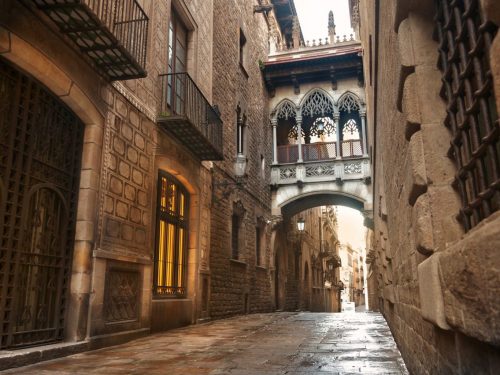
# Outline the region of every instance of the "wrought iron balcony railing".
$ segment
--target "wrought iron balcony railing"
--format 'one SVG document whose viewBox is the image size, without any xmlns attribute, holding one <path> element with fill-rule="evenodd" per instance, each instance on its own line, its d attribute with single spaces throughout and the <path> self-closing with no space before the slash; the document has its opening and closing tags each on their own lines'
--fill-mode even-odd
<svg viewBox="0 0 500 375">
<path fill-rule="evenodd" d="M 32 0 L 58 27 L 62 33 L 68 36 L 77 46 L 81 51 L 87 55 L 102 75 L 111 80 L 121 80 L 144 77 L 146 76 L 145 66 L 146 60 L 148 25 L 148 18 L 143 10 L 136 0 Z"/>
<path fill-rule="evenodd" d="M 223 160 L 222 122 L 217 112 L 212 107 L 191 78 L 187 73 L 171 73 L 161 75 L 162 93 L 161 110 L 157 120 L 159 124 L 172 134 L 202 160 Z"/>
<path fill-rule="evenodd" d="M 337 159 L 338 157 L 337 153 L 336 142 L 316 142 L 318 143 L 302 144 L 302 158 L 304 162 L 315 161 L 323 161 Z M 343 158 L 354 158 L 363 157 L 363 149 L 361 140 L 347 140 L 341 141 L 340 156 Z M 291 163 L 296 163 L 298 159 L 298 145 L 294 144 L 289 144 L 287 145 L 281 145 L 277 146 L 278 158 L 278 163 L 282 164 Z"/>
<path fill-rule="evenodd" d="M 363 150 L 362 141 L 360 140 L 346 140 L 341 142 L 341 151 L 342 157 L 347 158 L 362 157 L 363 155 Z"/>
</svg>

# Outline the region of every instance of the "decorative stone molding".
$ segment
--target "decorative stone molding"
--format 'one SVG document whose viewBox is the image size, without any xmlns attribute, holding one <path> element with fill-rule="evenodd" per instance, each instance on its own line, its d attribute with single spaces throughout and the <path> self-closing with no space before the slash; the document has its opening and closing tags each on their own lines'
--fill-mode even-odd
<svg viewBox="0 0 500 375">
<path fill-rule="evenodd" d="M 280 165 L 273 165 L 271 169 L 271 184 L 283 185 L 296 183 L 300 179 L 303 183 L 323 181 L 332 181 L 333 176 L 340 181 L 345 180 L 360 180 L 362 184 L 367 178 L 371 178 L 371 169 L 367 158 L 363 158 L 346 160 L 339 159 L 322 161 L 311 163 L 303 163 Z"/>
<path fill-rule="evenodd" d="M 112 86 L 122 95 L 137 109 L 153 122 L 156 123 L 157 116 L 155 111 L 154 111 L 149 107 L 147 106 L 128 89 L 123 83 L 116 81 L 112 82 Z"/>
<path fill-rule="evenodd" d="M 362 166 L 360 162 L 354 162 L 352 163 L 348 163 L 344 164 L 344 173 L 347 174 L 358 174 L 362 173 Z"/>
<path fill-rule="evenodd" d="M 333 165 L 315 165 L 313 166 L 306 166 L 306 177 L 311 177 L 330 176 L 334 176 L 335 174 L 335 166 Z"/>
</svg>

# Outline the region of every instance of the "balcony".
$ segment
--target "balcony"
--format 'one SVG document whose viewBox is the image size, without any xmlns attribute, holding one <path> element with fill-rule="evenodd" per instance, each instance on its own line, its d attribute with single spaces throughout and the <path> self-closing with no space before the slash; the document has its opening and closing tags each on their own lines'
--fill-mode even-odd
<svg viewBox="0 0 500 375">
<path fill-rule="evenodd" d="M 303 144 L 302 147 L 302 156 L 304 162 L 328 160 L 332 160 L 337 158 L 336 142 L 317 142 L 319 143 Z M 277 146 L 278 158 L 278 163 L 282 164 L 293 163 L 297 162 L 298 158 L 298 145 L 294 144 L 289 144 L 287 145 L 283 145 Z M 363 156 L 362 144 L 361 140 L 346 140 L 341 142 L 341 149 L 340 149 L 342 158 L 355 158 Z"/>
<path fill-rule="evenodd" d="M 187 73 L 160 74 L 162 85 L 162 93 L 161 110 L 157 120 L 160 126 L 170 133 L 202 160 L 223 160 L 222 120 Z"/>
<path fill-rule="evenodd" d="M 80 50 L 90 59 L 101 75 L 110 80 L 123 80 L 142 77 L 146 76 L 145 66 L 146 58 L 148 26 L 148 18 L 136 0 L 32 0 L 40 10 L 44 12 L 57 26 L 61 32 L 71 39 Z"/>
</svg>

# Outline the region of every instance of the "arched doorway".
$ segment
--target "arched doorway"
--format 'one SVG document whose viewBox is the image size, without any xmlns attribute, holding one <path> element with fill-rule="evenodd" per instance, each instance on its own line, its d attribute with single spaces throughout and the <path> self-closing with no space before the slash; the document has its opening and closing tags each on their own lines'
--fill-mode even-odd
<svg viewBox="0 0 500 375">
<path fill-rule="evenodd" d="M 69 108 L 40 83 L 0 58 L 0 145 L 0 177 L 6 187 L 4 197 L 0 202 L 0 222 L 4 223 L 0 245 L 3 256 L 1 260 L 2 276 L 0 291 L 0 349 L 12 348 L 45 343 L 63 339 L 74 239 L 84 125 Z"/>
</svg>

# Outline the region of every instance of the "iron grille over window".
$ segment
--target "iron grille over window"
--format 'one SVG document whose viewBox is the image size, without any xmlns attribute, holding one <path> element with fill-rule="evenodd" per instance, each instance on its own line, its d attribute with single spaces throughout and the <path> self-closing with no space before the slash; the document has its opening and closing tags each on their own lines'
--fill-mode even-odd
<svg viewBox="0 0 500 375">
<path fill-rule="evenodd" d="M 173 177 L 160 170 L 158 186 L 157 245 L 155 256 L 155 260 L 154 293 L 158 296 L 185 296 L 186 292 L 186 267 L 188 231 L 188 194 L 181 184 Z"/>
<path fill-rule="evenodd" d="M 498 115 L 496 109 L 489 60 L 489 54 L 491 43 L 497 31 L 497 26 L 481 18 L 478 0 L 438 0 L 437 29 L 440 56 L 439 65 L 443 73 L 442 96 L 448 101 L 446 123 L 452 132 L 452 140 L 449 153 L 456 162 L 458 170 L 455 180 L 455 184 L 461 196 L 462 206 L 459 217 L 467 231 L 497 210 L 500 205 L 500 166 L 499 157 L 500 151 Z"/>
</svg>

